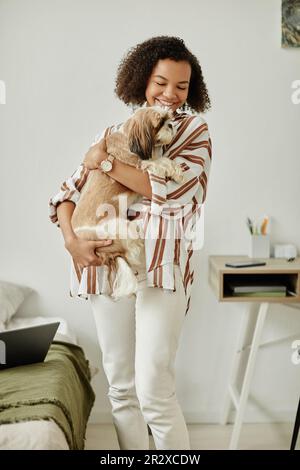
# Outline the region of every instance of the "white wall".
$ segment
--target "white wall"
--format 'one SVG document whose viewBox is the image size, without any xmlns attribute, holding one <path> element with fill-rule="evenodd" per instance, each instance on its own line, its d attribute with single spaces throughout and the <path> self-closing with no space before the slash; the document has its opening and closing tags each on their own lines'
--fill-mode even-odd
<svg viewBox="0 0 300 470">
<path fill-rule="evenodd" d="M 129 48 L 152 36 L 164 34 L 181 36 L 200 61 L 212 100 L 212 110 L 205 115 L 210 128 L 213 145 L 213 162 L 205 211 L 205 247 L 197 256 L 198 265 L 191 308 L 184 326 L 176 363 L 178 396 L 188 422 L 216 422 L 219 417 L 242 313 L 249 305 L 218 304 L 207 282 L 208 256 L 212 254 L 244 254 L 247 249 L 246 215 L 255 216 L 266 213 L 272 216 L 272 241 L 295 243 L 300 250 L 299 183 L 300 166 L 299 151 L 299 126 L 300 106 L 291 102 L 292 80 L 300 79 L 299 50 L 282 49 L 280 44 L 281 0 L 175 0 L 171 2 L 130 0 L 115 2 L 72 0 L 1 0 L 0 5 L 0 79 L 6 83 L 6 105 L 0 105 L 1 141 L 1 251 L 0 278 L 31 285 L 38 292 L 22 308 L 20 315 L 41 314 L 63 316 L 71 323 L 91 362 L 100 364 L 101 358 L 88 302 L 69 298 L 69 260 L 60 232 L 48 219 L 48 200 L 58 189 L 62 181 L 77 167 L 95 134 L 105 126 L 124 120 L 131 113 L 113 94 L 116 66 Z M 252 392 L 254 400 L 248 411 L 247 420 L 293 419 L 299 392 L 299 368 L 291 363 L 291 340 L 260 351 Z M 271 338 L 300 331 L 300 312 L 273 305 L 265 334 Z M 106 396 L 107 382 L 102 369 L 93 382 L 98 395 L 92 418 L 110 421 L 110 405 Z"/>
</svg>

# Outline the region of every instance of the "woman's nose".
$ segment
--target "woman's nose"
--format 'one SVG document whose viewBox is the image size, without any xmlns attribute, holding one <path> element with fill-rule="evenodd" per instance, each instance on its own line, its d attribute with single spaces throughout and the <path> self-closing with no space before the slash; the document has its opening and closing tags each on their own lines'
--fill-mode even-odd
<svg viewBox="0 0 300 470">
<path fill-rule="evenodd" d="M 164 91 L 164 97 L 165 95 L 166 99 L 170 99 L 170 100 L 174 98 L 176 98 L 176 94 L 174 90 L 170 88 Z"/>
</svg>

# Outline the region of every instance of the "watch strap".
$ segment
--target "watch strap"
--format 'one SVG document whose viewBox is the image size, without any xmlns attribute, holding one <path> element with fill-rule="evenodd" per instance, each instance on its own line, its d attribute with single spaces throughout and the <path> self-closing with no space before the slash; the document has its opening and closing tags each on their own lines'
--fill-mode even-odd
<svg viewBox="0 0 300 470">
<path fill-rule="evenodd" d="M 115 158 L 114 155 L 110 154 L 109 154 L 107 158 L 107 160 L 109 160 L 112 164 Z"/>
</svg>

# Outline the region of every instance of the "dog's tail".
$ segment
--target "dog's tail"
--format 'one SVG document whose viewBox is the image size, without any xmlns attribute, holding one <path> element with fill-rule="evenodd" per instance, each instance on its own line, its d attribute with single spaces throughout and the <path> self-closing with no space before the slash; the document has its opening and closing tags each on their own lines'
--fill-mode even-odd
<svg viewBox="0 0 300 470">
<path fill-rule="evenodd" d="M 119 298 L 129 296 L 133 294 L 137 291 L 138 282 L 133 270 L 128 263 L 124 257 L 124 253 L 122 250 L 112 253 L 96 252 L 101 261 L 101 265 L 106 265 L 108 269 L 108 282 L 111 296 L 114 300 L 118 300 Z"/>
<path fill-rule="evenodd" d="M 115 277 L 112 288 L 112 293 L 111 295 L 114 300 L 117 300 L 122 297 L 128 297 L 137 292 L 138 283 L 137 279 L 132 270 L 128 264 L 121 256 L 116 258 L 116 268 Z"/>
</svg>

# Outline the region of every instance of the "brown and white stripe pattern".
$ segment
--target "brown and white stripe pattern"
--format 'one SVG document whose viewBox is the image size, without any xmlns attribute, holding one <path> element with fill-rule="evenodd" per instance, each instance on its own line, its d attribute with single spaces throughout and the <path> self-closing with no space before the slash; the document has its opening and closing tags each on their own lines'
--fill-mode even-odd
<svg viewBox="0 0 300 470">
<path fill-rule="evenodd" d="M 171 159 L 180 165 L 185 175 L 185 183 L 179 184 L 167 178 L 158 177 L 148 170 L 149 177 L 152 189 L 152 200 L 142 197 L 140 203 L 136 203 L 130 206 L 127 214 L 130 219 L 141 218 L 145 235 L 145 243 L 147 278 L 147 286 L 161 288 L 171 291 L 175 291 L 174 272 L 174 263 L 179 264 L 182 276 L 187 303 L 186 314 L 189 309 L 192 283 L 194 279 L 193 258 L 193 243 L 184 236 L 186 228 L 190 222 L 199 219 L 202 205 L 206 198 L 209 173 L 212 155 L 210 138 L 207 124 L 201 116 L 184 113 L 175 112 L 174 123 L 177 129 L 175 137 L 168 146 L 164 146 L 162 155 Z M 107 268 L 103 266 L 96 267 L 92 266 L 80 269 L 72 259 L 70 293 L 71 297 L 78 296 L 87 299 L 89 294 L 110 293 L 107 278 Z M 51 221 L 59 226 L 56 211 L 57 206 L 61 201 L 70 200 L 76 204 L 80 196 L 80 192 L 87 178 L 89 172 L 81 164 L 69 179 L 63 183 L 58 193 L 50 199 L 49 205 Z M 95 138 L 93 145 L 105 135 L 118 129 L 119 125 L 107 128 Z"/>
</svg>

